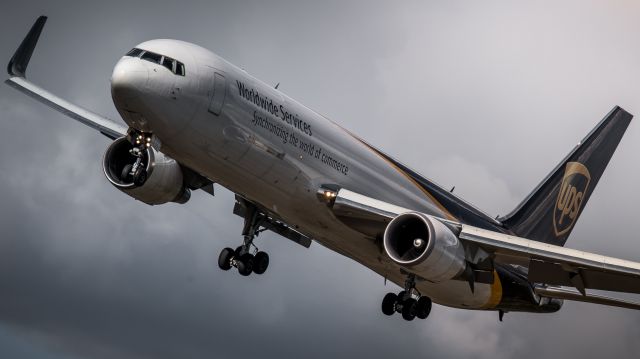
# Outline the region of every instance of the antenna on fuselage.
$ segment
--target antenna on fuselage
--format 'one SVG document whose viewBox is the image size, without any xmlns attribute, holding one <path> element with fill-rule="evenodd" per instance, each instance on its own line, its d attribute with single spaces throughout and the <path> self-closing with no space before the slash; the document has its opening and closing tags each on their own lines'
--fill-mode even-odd
<svg viewBox="0 0 640 359">
<path fill-rule="evenodd" d="M 275 86 L 275 89 L 279 89 L 278 88 L 280 84 L 281 83 L 277 83 Z"/>
</svg>

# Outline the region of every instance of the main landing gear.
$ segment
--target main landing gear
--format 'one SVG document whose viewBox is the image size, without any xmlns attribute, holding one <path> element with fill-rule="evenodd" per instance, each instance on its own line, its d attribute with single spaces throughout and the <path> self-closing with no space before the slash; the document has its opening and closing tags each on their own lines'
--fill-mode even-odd
<svg viewBox="0 0 640 359">
<path fill-rule="evenodd" d="M 382 312 L 386 315 L 390 316 L 397 312 L 401 314 L 404 319 L 411 322 L 416 317 L 420 319 L 426 319 L 430 313 L 432 305 L 431 300 L 427 297 L 421 295 L 415 287 L 415 275 L 410 274 L 405 282 L 405 289 L 397 294 L 393 293 L 386 294 L 382 302 Z"/>
<path fill-rule="evenodd" d="M 220 269 L 227 271 L 232 267 L 236 267 L 241 275 L 248 276 L 252 273 L 258 274 L 262 274 L 267 270 L 269 263 L 269 257 L 267 253 L 258 250 L 252 241 L 265 229 L 260 229 L 261 223 L 265 220 L 265 216 L 257 210 L 256 206 L 246 203 L 245 221 L 243 231 L 244 240 L 243 244 L 235 249 L 229 248 L 223 249 L 219 256 L 218 263 Z"/>
</svg>

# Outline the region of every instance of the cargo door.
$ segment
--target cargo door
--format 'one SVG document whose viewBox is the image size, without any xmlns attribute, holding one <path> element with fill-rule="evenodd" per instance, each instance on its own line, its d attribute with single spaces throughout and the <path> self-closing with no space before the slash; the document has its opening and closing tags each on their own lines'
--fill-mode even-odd
<svg viewBox="0 0 640 359">
<path fill-rule="evenodd" d="M 221 114 L 223 106 L 225 101 L 226 95 L 226 78 L 221 74 L 217 72 L 214 72 L 214 77 L 212 87 L 212 94 L 208 110 L 215 115 L 218 116 Z"/>
</svg>

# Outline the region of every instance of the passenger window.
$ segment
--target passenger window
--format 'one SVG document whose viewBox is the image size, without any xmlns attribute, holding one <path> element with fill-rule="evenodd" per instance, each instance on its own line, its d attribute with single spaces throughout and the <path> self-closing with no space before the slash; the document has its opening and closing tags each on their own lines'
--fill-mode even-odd
<svg viewBox="0 0 640 359">
<path fill-rule="evenodd" d="M 177 62 L 176 71 L 174 72 L 178 75 L 185 76 L 185 68 L 183 63 L 179 62 Z"/>
<path fill-rule="evenodd" d="M 145 60 L 158 64 L 160 64 L 162 57 L 161 55 L 146 51 L 141 57 L 141 59 Z"/>
<path fill-rule="evenodd" d="M 162 62 L 162 65 L 168 69 L 170 70 L 168 71 L 174 72 L 173 65 L 174 67 L 174 60 L 170 58 L 166 57 L 165 56 Z"/>
<path fill-rule="evenodd" d="M 124 56 L 139 57 L 142 52 L 143 51 L 137 48 L 135 48 L 131 50 Z"/>
</svg>

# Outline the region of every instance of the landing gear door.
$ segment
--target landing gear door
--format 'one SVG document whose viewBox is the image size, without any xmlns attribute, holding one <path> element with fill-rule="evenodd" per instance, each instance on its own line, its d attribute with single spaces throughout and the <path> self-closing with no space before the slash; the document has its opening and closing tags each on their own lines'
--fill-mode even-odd
<svg viewBox="0 0 640 359">
<path fill-rule="evenodd" d="M 212 88 L 212 94 L 211 99 L 209 105 L 208 111 L 216 115 L 220 115 L 223 107 L 226 95 L 226 78 L 221 74 L 217 72 L 214 72 L 214 76 Z"/>
</svg>

